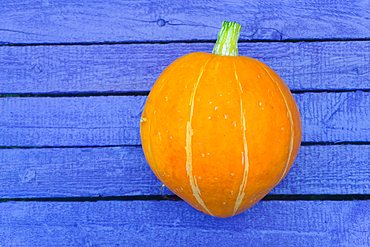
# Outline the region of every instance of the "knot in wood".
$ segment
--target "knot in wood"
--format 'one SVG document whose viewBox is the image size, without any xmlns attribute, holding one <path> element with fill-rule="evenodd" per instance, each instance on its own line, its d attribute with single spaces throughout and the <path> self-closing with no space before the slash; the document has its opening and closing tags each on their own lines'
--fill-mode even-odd
<svg viewBox="0 0 370 247">
<path fill-rule="evenodd" d="M 166 22 L 166 21 L 162 19 L 158 19 L 157 21 L 157 25 L 161 27 L 165 26 Z"/>
</svg>

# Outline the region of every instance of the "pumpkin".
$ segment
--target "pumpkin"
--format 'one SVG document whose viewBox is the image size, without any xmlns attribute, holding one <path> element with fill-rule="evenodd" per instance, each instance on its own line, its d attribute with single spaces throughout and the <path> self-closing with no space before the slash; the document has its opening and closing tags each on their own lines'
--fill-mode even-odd
<svg viewBox="0 0 370 247">
<path fill-rule="evenodd" d="M 174 193 L 198 210 L 216 217 L 230 217 L 241 213 L 257 203 L 286 176 L 296 157 L 301 143 L 302 130 L 300 114 L 296 103 L 289 89 L 277 73 L 260 61 L 246 56 L 238 56 L 237 44 L 241 28 L 239 24 L 232 22 L 224 22 L 212 53 L 197 52 L 188 54 L 177 59 L 163 71 L 152 88 L 145 104 L 140 122 L 140 131 L 143 150 L 146 158 L 151 168 L 160 181 Z"/>
</svg>

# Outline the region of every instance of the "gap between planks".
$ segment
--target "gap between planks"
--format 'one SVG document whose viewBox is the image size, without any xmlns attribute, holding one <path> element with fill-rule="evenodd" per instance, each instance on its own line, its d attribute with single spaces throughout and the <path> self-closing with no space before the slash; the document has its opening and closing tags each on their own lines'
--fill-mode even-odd
<svg viewBox="0 0 370 247">
<path fill-rule="evenodd" d="M 150 45 L 155 44 L 170 44 L 183 43 L 187 44 L 200 43 L 216 43 L 216 38 L 211 40 L 176 40 L 168 41 L 162 40 L 134 41 L 123 41 L 101 42 L 65 42 L 55 43 L 51 42 L 41 43 L 0 43 L 0 47 L 3 46 L 75 46 L 98 45 L 117 45 L 146 44 Z M 291 39 L 277 40 L 269 39 L 265 40 L 261 39 L 255 39 L 251 40 L 247 39 L 240 39 L 238 43 L 295 43 L 304 42 L 308 43 L 317 42 L 340 42 L 363 41 L 370 41 L 370 38 L 341 38 L 335 39 Z"/>
<path fill-rule="evenodd" d="M 95 92 L 85 93 L 87 92 L 81 93 L 78 92 L 74 93 L 4 93 L 0 94 L 0 98 L 15 97 L 25 97 L 23 98 L 32 97 L 88 97 L 111 96 L 148 96 L 151 91 L 135 91 L 131 92 Z M 293 94 L 316 93 L 339 93 L 362 92 L 370 92 L 370 87 L 365 89 L 349 89 L 327 90 L 291 90 L 292 95 Z"/>
<path fill-rule="evenodd" d="M 151 195 L 129 196 L 109 196 L 103 197 L 100 195 L 93 197 L 70 197 L 40 198 L 6 198 L 0 199 L 0 203 L 9 202 L 28 202 L 32 201 L 55 202 L 87 202 L 110 201 L 184 201 L 176 195 Z M 363 201 L 370 200 L 370 194 L 317 194 L 295 195 L 273 194 L 272 195 L 268 195 L 261 199 L 261 201 Z"/>
<path fill-rule="evenodd" d="M 0 149 L 53 149 L 60 148 L 58 149 L 69 148 L 101 148 L 122 147 L 139 147 L 142 145 L 92 145 L 90 146 L 0 146 Z M 346 141 L 348 142 L 301 142 L 301 146 L 328 146 L 347 145 L 352 145 L 365 146 L 370 145 L 370 142 L 350 142 Z"/>
</svg>

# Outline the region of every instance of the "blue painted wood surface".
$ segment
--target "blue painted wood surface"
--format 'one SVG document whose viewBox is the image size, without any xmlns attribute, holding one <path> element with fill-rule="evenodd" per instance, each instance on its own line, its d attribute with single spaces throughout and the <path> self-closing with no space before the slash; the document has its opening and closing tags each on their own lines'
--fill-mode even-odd
<svg viewBox="0 0 370 247">
<path fill-rule="evenodd" d="M 162 0 L 158 1 L 136 0 L 125 1 L 113 0 L 108 2 L 98 1 L 91 3 L 80 0 L 58 0 L 54 1 L 46 0 L 32 4 L 27 1 L 5 0 L 0 5 L 0 12 L 3 16 L 0 30 L 2 43 L 46 43 L 85 42 L 156 41 L 191 40 L 216 40 L 215 36 L 224 20 L 240 22 L 243 28 L 240 39 L 251 40 L 321 39 L 345 39 L 352 38 L 361 39 L 370 37 L 369 25 L 370 4 L 367 0 L 321 1 L 310 2 L 304 1 L 284 0 L 252 1 L 217 1 L 213 0 L 189 1 Z"/>
<path fill-rule="evenodd" d="M 0 72 L 0 93 L 30 93 L 34 94 L 87 93 L 116 93 L 149 91 L 160 73 L 172 62 L 179 57 L 192 52 L 211 52 L 214 44 L 210 43 L 185 43 L 151 44 L 81 45 L 15 46 L 3 46 L 0 50 L 0 64 L 3 68 Z M 343 90 L 370 89 L 368 78 L 370 71 L 369 61 L 370 51 L 370 41 L 341 42 L 273 42 L 239 43 L 239 54 L 258 59 L 270 66 L 282 77 L 292 91 Z"/>
<path fill-rule="evenodd" d="M 370 246 L 370 117 L 370 2 L 362 0 L 348 1 L 158 1 L 39 1 L 35 2 L 7 0 L 0 2 L 0 138 L 0 246 L 280 246 Z M 139 134 L 139 120 L 148 92 L 163 69 L 178 57 L 194 51 L 210 52 L 223 20 L 237 21 L 243 25 L 238 53 L 262 60 L 279 73 L 292 91 L 302 114 L 304 144 L 289 174 L 265 199 L 243 214 L 227 219 L 218 219 L 203 214 L 182 201 L 170 201 L 172 193 L 161 185 L 149 168 L 141 149 Z"/>
<path fill-rule="evenodd" d="M 141 114 L 147 96 L 95 96 L 93 97 L 8 97 L 0 98 L 0 110 L 3 117 L 0 121 L 0 146 L 7 147 L 38 147 L 49 146 L 53 147 L 68 146 L 98 146 L 121 145 L 140 145 L 140 138 L 139 127 Z M 357 92 L 303 93 L 294 95 L 302 115 L 303 134 L 302 141 L 307 142 L 370 142 L 370 131 L 368 127 L 370 122 L 370 92 L 355 91 Z"/>
<path fill-rule="evenodd" d="M 129 147 L 105 147 L 83 148 L 58 148 L 0 149 L 0 164 L 1 170 L 0 185 L 0 199 L 15 198 L 55 198 L 72 197 L 127 196 L 172 194 L 168 189 L 160 189 L 161 184 L 150 169 L 140 146 L 133 146 Z M 294 165 L 286 177 L 270 194 L 284 194 L 288 195 L 311 194 L 360 194 L 365 195 L 370 194 L 370 147 L 365 145 L 315 145 L 302 147 Z"/>
<path fill-rule="evenodd" d="M 194 213 L 194 209 L 184 202 L 158 202 L 154 201 L 148 202 L 137 201 L 129 202 L 103 201 L 99 202 L 12 202 L 0 204 L 1 229 L 0 236 L 0 245 L 5 246 L 158 246 L 295 246 L 367 246 L 370 240 L 369 228 L 370 222 L 368 215 L 368 202 L 361 201 L 347 202 L 316 202 L 299 201 L 295 202 L 263 201 L 244 213 L 231 218 L 224 219 L 216 218 L 200 213 Z M 11 228 L 6 227 L 11 224 Z"/>
</svg>

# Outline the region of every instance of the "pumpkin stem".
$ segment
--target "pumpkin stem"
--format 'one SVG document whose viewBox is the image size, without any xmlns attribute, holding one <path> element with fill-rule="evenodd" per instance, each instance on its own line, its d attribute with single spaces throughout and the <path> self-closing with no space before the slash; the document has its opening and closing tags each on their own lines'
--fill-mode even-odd
<svg viewBox="0 0 370 247">
<path fill-rule="evenodd" d="M 237 23 L 233 22 L 228 22 L 224 21 L 221 28 L 220 32 L 218 34 L 218 38 L 214 47 L 212 53 L 216 55 L 227 56 L 238 56 L 238 46 L 237 46 L 240 33 L 241 29 L 241 25 Z"/>
</svg>

